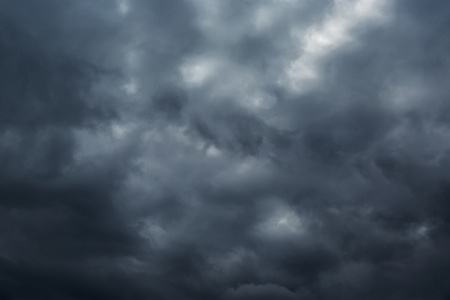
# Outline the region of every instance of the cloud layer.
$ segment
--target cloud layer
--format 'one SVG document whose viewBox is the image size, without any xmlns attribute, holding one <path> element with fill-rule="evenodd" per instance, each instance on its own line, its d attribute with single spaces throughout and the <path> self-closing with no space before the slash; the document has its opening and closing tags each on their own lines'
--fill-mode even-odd
<svg viewBox="0 0 450 300">
<path fill-rule="evenodd" d="M 449 299 L 450 274 L 450 113 L 449 19 L 450 3 L 442 0 L 320 0 L 228 0 L 146 1 L 142 0 L 0 1 L 0 299 L 223 299 L 309 299 Z"/>
</svg>

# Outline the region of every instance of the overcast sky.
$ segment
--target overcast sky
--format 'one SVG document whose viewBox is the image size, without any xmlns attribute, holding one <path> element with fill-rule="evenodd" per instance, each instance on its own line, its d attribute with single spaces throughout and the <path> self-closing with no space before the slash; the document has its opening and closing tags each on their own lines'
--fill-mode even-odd
<svg viewBox="0 0 450 300">
<path fill-rule="evenodd" d="M 0 0 L 0 300 L 147 300 L 295 300 L 406 300 L 450 300 L 450 0 Z"/>
</svg>

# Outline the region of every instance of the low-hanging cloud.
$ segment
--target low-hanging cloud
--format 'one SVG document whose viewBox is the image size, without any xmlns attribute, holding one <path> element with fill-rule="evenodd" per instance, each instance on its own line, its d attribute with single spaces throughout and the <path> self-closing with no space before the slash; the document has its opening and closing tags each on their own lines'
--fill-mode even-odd
<svg viewBox="0 0 450 300">
<path fill-rule="evenodd" d="M 385 1 L 362 0 L 164 1 L 123 0 L 111 1 L 0 1 L 0 299 L 358 299 L 448 299 L 450 233 L 449 179 L 450 130 L 448 35 L 450 5 L 444 0 L 407 0 Z"/>
</svg>

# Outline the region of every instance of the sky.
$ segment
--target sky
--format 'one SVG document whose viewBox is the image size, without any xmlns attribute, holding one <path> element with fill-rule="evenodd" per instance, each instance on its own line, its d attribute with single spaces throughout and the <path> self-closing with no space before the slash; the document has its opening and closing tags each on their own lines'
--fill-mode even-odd
<svg viewBox="0 0 450 300">
<path fill-rule="evenodd" d="M 142 300 L 329 300 L 353 299 L 368 300 L 450 300 L 450 34 L 450 2 L 445 0 L 71 0 L 0 0 L 0 300 Z"/>
</svg>

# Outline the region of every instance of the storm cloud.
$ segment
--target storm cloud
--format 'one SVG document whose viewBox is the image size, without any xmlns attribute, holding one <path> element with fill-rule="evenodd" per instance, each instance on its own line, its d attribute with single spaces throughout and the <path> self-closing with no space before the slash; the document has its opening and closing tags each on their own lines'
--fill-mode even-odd
<svg viewBox="0 0 450 300">
<path fill-rule="evenodd" d="M 442 0 L 194 0 L 178 1 L 132 0 L 22 1 L 0 0 L 0 299 L 181 299 L 279 299 L 332 300 L 347 299 L 450 299 L 450 263 L 450 45 L 450 2 Z"/>
</svg>

